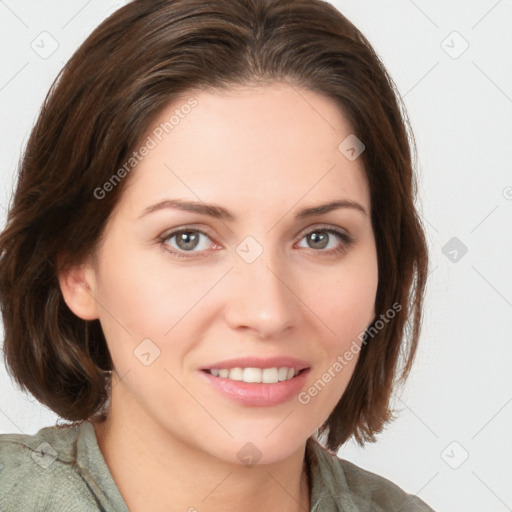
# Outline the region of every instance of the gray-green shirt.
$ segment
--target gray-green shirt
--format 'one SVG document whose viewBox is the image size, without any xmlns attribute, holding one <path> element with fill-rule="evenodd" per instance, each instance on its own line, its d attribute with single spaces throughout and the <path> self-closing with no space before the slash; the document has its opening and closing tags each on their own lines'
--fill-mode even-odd
<svg viewBox="0 0 512 512">
<path fill-rule="evenodd" d="M 34 435 L 0 434 L 0 512 L 90 512 L 94 511 L 113 512 L 128 512 L 128 508 L 115 483 L 98 445 L 94 428 L 90 422 L 86 421 L 72 426 L 55 426 L 42 428 Z M 306 461 L 310 472 L 311 512 L 353 512 L 357 511 L 380 512 L 434 512 L 425 503 L 414 495 L 410 495 L 388 480 L 365 470 L 328 452 L 316 441 L 310 438 L 306 446 Z"/>
</svg>

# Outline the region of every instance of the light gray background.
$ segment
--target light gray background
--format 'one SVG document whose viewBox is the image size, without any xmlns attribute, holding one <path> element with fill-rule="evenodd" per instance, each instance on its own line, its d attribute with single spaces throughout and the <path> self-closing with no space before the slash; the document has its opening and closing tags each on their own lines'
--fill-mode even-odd
<svg viewBox="0 0 512 512">
<path fill-rule="evenodd" d="M 512 388 L 510 384 L 512 289 L 512 215 L 512 116 L 512 1 L 347 0 L 331 2 L 369 38 L 396 82 L 408 108 L 419 151 L 420 203 L 431 251 L 431 268 L 424 327 L 417 359 L 406 389 L 393 398 L 400 415 L 378 438 L 378 442 L 360 449 L 352 442 L 341 448 L 339 455 L 392 480 L 410 493 L 417 494 L 438 511 L 501 512 L 512 510 L 512 442 Z M 16 165 L 42 101 L 57 72 L 89 33 L 123 2 L 92 0 L 0 0 L 0 100 L 1 104 L 0 137 L 2 144 L 0 203 L 3 224 L 12 189 Z M 32 433 L 55 422 L 57 416 L 15 388 L 0 363 L 0 432 Z M 464 255 L 461 242 L 468 248 Z"/>
</svg>

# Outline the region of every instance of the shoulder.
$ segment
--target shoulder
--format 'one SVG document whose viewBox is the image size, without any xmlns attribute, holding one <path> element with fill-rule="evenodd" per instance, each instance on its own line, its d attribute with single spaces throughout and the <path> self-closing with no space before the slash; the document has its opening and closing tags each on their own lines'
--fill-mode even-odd
<svg viewBox="0 0 512 512">
<path fill-rule="evenodd" d="M 316 484 L 317 489 L 316 493 L 322 503 L 319 509 L 328 512 L 340 510 L 355 511 L 365 510 L 375 512 L 387 512 L 391 511 L 410 512 L 435 512 L 428 505 L 415 495 L 408 493 L 386 478 L 366 470 L 350 462 L 339 457 L 326 449 L 316 441 L 312 441 L 312 445 L 315 452 L 317 463 L 317 480 L 321 479 L 321 493 L 317 490 L 320 486 Z"/>
<path fill-rule="evenodd" d="M 378 510 L 386 511 L 391 510 L 400 510 L 403 512 L 434 512 L 431 508 L 419 498 L 412 494 L 407 493 L 397 485 L 389 480 L 381 476 L 366 470 L 346 460 L 342 459 L 336 457 L 338 462 L 345 476 L 347 485 L 354 497 L 364 503 L 369 503 L 381 506 Z"/>
<path fill-rule="evenodd" d="M 24 510 L 80 512 L 98 510 L 87 493 L 83 492 L 84 483 L 76 469 L 77 438 L 80 425 L 73 426 L 54 426 L 42 428 L 35 434 L 0 434 L 0 511 L 5 512 Z"/>
</svg>

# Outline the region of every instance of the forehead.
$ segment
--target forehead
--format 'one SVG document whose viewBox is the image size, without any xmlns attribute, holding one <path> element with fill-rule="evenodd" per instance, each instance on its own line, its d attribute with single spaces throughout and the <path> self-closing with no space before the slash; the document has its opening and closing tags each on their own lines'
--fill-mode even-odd
<svg viewBox="0 0 512 512">
<path fill-rule="evenodd" d="M 150 203 L 170 197 L 175 197 L 229 204 L 231 210 L 291 205 L 301 200 L 305 203 L 334 198 L 345 198 L 360 202 L 369 210 L 369 191 L 361 158 L 350 161 L 339 149 L 340 144 L 353 130 L 338 104 L 332 99 L 305 89 L 283 83 L 252 87 L 246 87 L 214 92 L 191 91 L 169 105 L 155 118 L 140 144 L 153 146 L 136 166 L 130 177 L 130 185 L 124 193 L 123 205 L 131 210 L 139 210 Z"/>
</svg>

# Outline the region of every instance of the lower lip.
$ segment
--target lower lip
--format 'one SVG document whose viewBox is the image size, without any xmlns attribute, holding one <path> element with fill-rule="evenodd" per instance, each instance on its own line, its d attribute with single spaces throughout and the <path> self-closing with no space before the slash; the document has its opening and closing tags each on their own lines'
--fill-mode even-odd
<svg viewBox="0 0 512 512">
<path fill-rule="evenodd" d="M 207 382 L 224 395 L 238 403 L 243 405 L 255 407 L 266 407 L 278 405 L 286 402 L 298 395 L 304 386 L 307 375 L 309 372 L 309 368 L 303 371 L 292 379 L 271 384 L 261 383 L 247 383 L 214 376 L 204 371 L 199 372 Z"/>
</svg>

